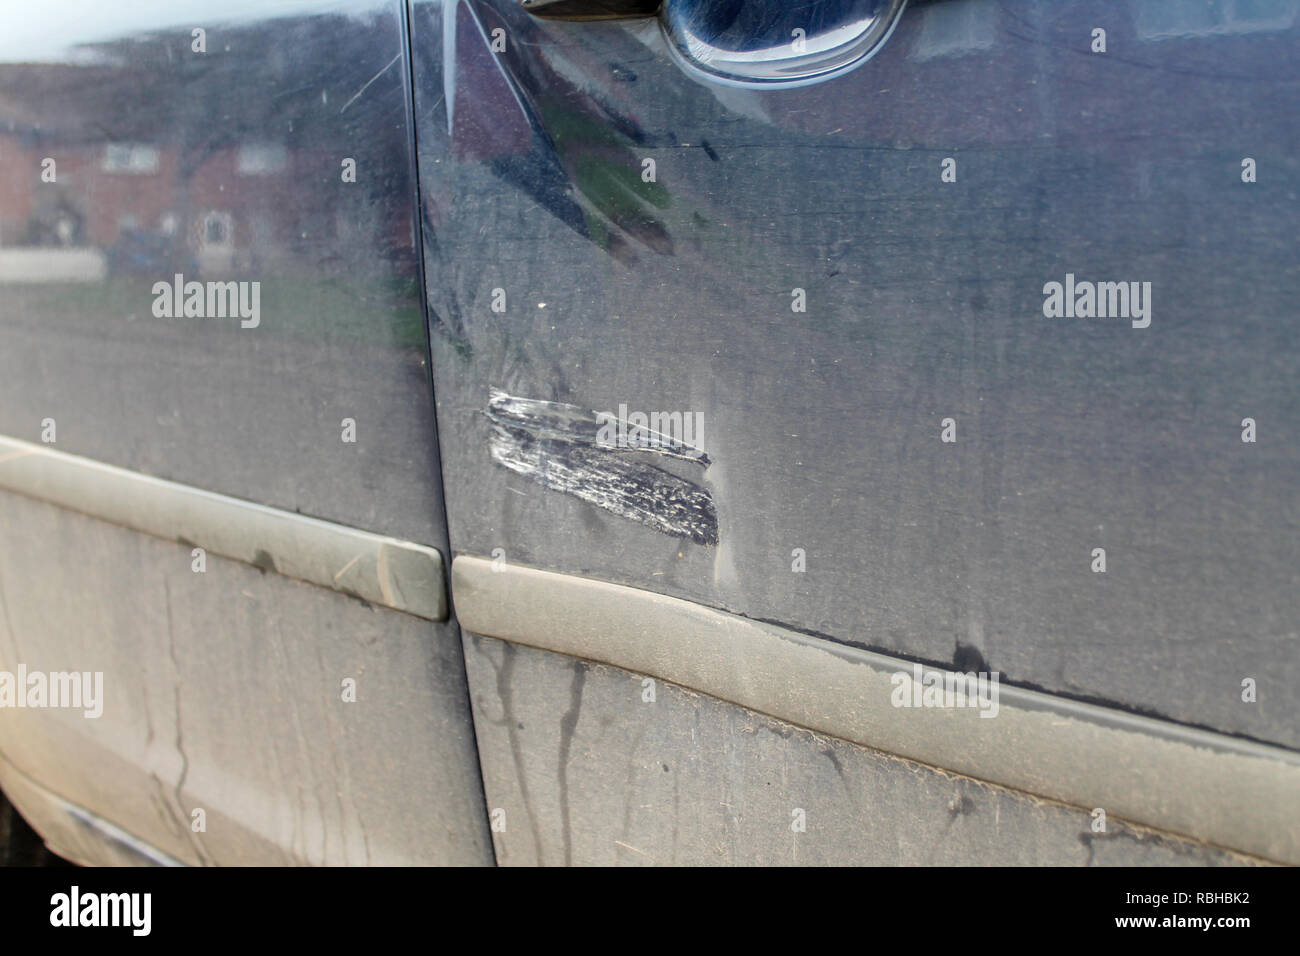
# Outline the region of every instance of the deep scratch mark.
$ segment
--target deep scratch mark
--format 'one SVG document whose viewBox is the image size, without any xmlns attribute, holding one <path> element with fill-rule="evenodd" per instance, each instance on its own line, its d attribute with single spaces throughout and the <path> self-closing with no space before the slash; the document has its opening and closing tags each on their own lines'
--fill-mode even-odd
<svg viewBox="0 0 1300 956">
<path fill-rule="evenodd" d="M 341 115 L 354 102 L 376 81 L 394 65 L 401 58 L 400 52 L 384 67 L 373 77 L 362 86 L 343 106 L 339 111 Z"/>
<path fill-rule="evenodd" d="M 598 414 L 570 405 L 515 398 L 493 389 L 487 414 L 492 422 L 490 449 L 493 461 L 542 485 L 571 495 L 610 512 L 647 525 L 663 533 L 708 545 L 718 544 L 718 520 L 711 494 L 697 483 L 644 460 L 639 451 L 681 459 L 705 468 L 711 463 L 702 451 L 652 431 L 635 438 L 631 447 L 611 448 L 599 440 Z"/>
<path fill-rule="evenodd" d="M 591 411 L 571 404 L 516 397 L 494 388 L 489 391 L 488 415 L 494 422 L 507 427 L 524 428 L 540 439 L 555 439 L 595 446 L 610 453 L 648 452 L 693 462 L 707 468 L 711 463 L 709 457 L 700 449 L 663 432 L 641 425 L 634 426 L 624 421 L 619 445 L 615 445 L 602 438 L 602 429 L 607 426 L 617 426 L 621 420 L 612 413 Z"/>
</svg>

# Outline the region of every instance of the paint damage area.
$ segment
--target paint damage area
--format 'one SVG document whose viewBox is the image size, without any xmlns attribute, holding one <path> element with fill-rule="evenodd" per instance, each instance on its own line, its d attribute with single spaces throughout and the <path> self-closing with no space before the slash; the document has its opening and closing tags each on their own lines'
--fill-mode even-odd
<svg viewBox="0 0 1300 956">
<path fill-rule="evenodd" d="M 673 458 L 705 470 L 711 462 L 702 451 L 670 436 L 643 428 L 622 428 L 616 415 L 585 410 L 575 405 L 514 397 L 498 389 L 491 389 L 487 414 L 492 424 L 490 450 L 494 462 L 549 488 L 564 492 L 617 515 L 648 525 L 660 532 L 706 545 L 718 544 L 718 521 L 711 494 L 700 484 L 648 461 L 655 456 Z M 616 444 L 603 437 L 613 431 L 624 437 Z"/>
</svg>

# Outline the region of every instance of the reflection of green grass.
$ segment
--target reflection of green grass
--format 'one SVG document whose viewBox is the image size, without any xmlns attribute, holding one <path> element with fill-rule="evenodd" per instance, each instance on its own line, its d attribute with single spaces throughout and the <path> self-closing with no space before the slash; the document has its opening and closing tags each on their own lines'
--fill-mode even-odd
<svg viewBox="0 0 1300 956">
<path fill-rule="evenodd" d="M 425 336 L 416 280 L 392 278 L 372 281 L 355 281 L 345 278 L 322 280 L 290 278 L 260 280 L 260 325 L 255 331 L 259 334 L 324 341 L 354 342 L 424 350 Z M 102 318 L 107 324 L 134 315 L 136 319 L 167 323 L 178 326 L 228 322 L 238 330 L 238 319 L 154 318 L 152 284 L 157 280 L 132 277 L 114 277 L 99 283 L 4 285 L 1 312 L 52 321 Z"/>
<path fill-rule="evenodd" d="M 334 280 L 276 279 L 263 281 L 261 292 L 262 325 L 276 325 L 289 334 L 317 339 L 337 339 L 424 349 L 425 331 L 420 309 L 417 279 L 392 279 L 362 282 L 342 278 Z"/>
<path fill-rule="evenodd" d="M 641 173 L 641 156 L 629 139 L 596 118 L 557 102 L 543 102 L 542 109 L 545 125 L 557 151 L 571 169 L 575 186 L 605 215 L 615 222 L 634 221 L 651 218 L 645 206 L 667 209 L 672 204 L 667 190 L 661 183 L 643 181 Z"/>
<path fill-rule="evenodd" d="M 616 222 L 649 217 L 643 205 L 647 203 L 662 209 L 667 208 L 670 203 L 667 191 L 657 182 L 643 182 L 639 169 L 620 165 L 600 156 L 592 155 L 578 158 L 574 164 L 574 179 L 579 189 L 601 208 L 604 213 Z"/>
</svg>

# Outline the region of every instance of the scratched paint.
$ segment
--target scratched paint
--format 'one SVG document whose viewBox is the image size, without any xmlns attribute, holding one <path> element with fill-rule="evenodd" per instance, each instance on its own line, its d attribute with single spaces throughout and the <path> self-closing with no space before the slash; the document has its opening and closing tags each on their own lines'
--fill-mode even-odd
<svg viewBox="0 0 1300 956">
<path fill-rule="evenodd" d="M 613 413 L 589 411 L 574 405 L 511 396 L 499 389 L 490 389 L 489 417 L 500 423 L 526 428 L 540 437 L 553 438 L 593 445 L 618 453 L 645 451 L 694 462 L 706 468 L 712 463 L 703 451 L 668 434 L 640 425 L 634 426 Z M 621 433 L 620 445 L 616 446 L 600 438 L 601 428 L 610 423 Z M 620 420 L 626 428 L 617 429 Z"/>
<path fill-rule="evenodd" d="M 489 448 L 494 462 L 543 485 L 571 495 L 610 512 L 644 524 L 666 534 L 708 545 L 718 544 L 717 514 L 710 492 L 696 482 L 661 468 L 650 460 L 655 456 L 672 457 L 706 469 L 711 462 L 702 451 L 658 432 L 626 430 L 631 437 L 625 447 L 615 447 L 597 439 L 602 423 L 617 417 L 568 404 L 516 397 L 492 388 L 487 413 L 492 425 Z"/>
</svg>

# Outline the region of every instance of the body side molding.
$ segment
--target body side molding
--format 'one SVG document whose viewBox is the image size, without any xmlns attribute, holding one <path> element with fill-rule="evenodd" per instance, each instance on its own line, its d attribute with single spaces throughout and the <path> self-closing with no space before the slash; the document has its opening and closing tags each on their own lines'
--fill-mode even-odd
<svg viewBox="0 0 1300 956">
<path fill-rule="evenodd" d="M 441 554 L 433 548 L 265 506 L 138 473 L 0 435 L 0 488 L 66 508 L 134 530 L 190 546 L 434 621 L 446 620 L 447 607 Z"/>
<path fill-rule="evenodd" d="M 1291 751 L 1026 689 L 1001 685 L 997 717 L 985 720 L 977 708 L 902 708 L 892 704 L 896 674 L 914 674 L 913 662 L 861 650 L 645 590 L 508 564 L 495 570 L 490 559 L 460 555 L 452 563 L 452 599 L 463 630 L 651 675 L 814 730 L 938 767 L 1088 809 L 1103 808 L 1107 814 L 1281 862 L 1300 863 L 1300 755 Z"/>
</svg>

